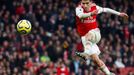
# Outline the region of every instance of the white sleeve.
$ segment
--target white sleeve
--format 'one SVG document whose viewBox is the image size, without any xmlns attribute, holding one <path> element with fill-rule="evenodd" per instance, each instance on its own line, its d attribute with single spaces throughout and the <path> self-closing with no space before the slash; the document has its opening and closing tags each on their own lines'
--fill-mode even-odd
<svg viewBox="0 0 134 75">
<path fill-rule="evenodd" d="M 99 14 L 103 12 L 110 13 L 117 15 L 120 15 L 120 12 L 114 10 L 109 8 L 104 8 L 97 5 L 96 7 L 98 11 L 98 15 Z"/>
<path fill-rule="evenodd" d="M 92 13 L 83 13 L 83 8 L 79 7 L 78 7 L 75 9 L 76 15 L 77 16 L 81 19 L 82 18 L 86 18 L 92 15 L 90 14 Z"/>
</svg>

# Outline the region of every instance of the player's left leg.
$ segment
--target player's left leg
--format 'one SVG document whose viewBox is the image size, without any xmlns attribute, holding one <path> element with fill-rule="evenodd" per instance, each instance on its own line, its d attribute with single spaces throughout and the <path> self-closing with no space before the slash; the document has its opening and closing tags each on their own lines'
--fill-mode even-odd
<svg viewBox="0 0 134 75">
<path fill-rule="evenodd" d="M 93 50 L 92 49 L 93 44 L 98 43 L 99 42 L 101 37 L 100 32 L 101 31 L 97 28 L 95 29 L 93 29 L 88 32 L 88 33 L 81 37 L 83 46 L 84 46 L 84 52 L 76 52 L 75 54 L 85 60 L 88 59 L 90 54 L 93 54 L 97 52 Z M 100 52 L 101 51 L 97 51 L 99 55 Z"/>
</svg>

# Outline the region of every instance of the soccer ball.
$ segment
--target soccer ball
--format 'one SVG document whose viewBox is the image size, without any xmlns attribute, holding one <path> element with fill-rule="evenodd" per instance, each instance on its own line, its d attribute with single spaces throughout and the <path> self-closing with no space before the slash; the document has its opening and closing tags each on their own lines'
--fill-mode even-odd
<svg viewBox="0 0 134 75">
<path fill-rule="evenodd" d="M 17 31 L 21 34 L 26 34 L 30 33 L 32 27 L 30 22 L 27 20 L 20 20 L 17 24 Z"/>
</svg>

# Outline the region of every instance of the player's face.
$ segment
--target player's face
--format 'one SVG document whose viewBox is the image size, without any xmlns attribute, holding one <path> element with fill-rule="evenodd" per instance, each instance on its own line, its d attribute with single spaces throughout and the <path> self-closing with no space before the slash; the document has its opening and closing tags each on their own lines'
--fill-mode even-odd
<svg viewBox="0 0 134 75">
<path fill-rule="evenodd" d="M 82 0 L 81 2 L 83 7 L 86 9 L 89 9 L 90 5 L 90 0 Z"/>
</svg>

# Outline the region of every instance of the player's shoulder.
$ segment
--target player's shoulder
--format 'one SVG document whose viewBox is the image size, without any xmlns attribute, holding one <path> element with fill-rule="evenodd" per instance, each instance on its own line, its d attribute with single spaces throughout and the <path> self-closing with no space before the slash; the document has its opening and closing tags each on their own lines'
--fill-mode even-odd
<svg viewBox="0 0 134 75">
<path fill-rule="evenodd" d="M 83 9 L 81 5 L 78 5 L 76 8 L 76 10 L 82 11 Z"/>
<path fill-rule="evenodd" d="M 83 6 L 79 4 L 76 8 L 79 8 L 84 9 L 81 7 Z"/>
<path fill-rule="evenodd" d="M 91 3 L 91 7 L 97 6 L 95 3 Z"/>
</svg>

